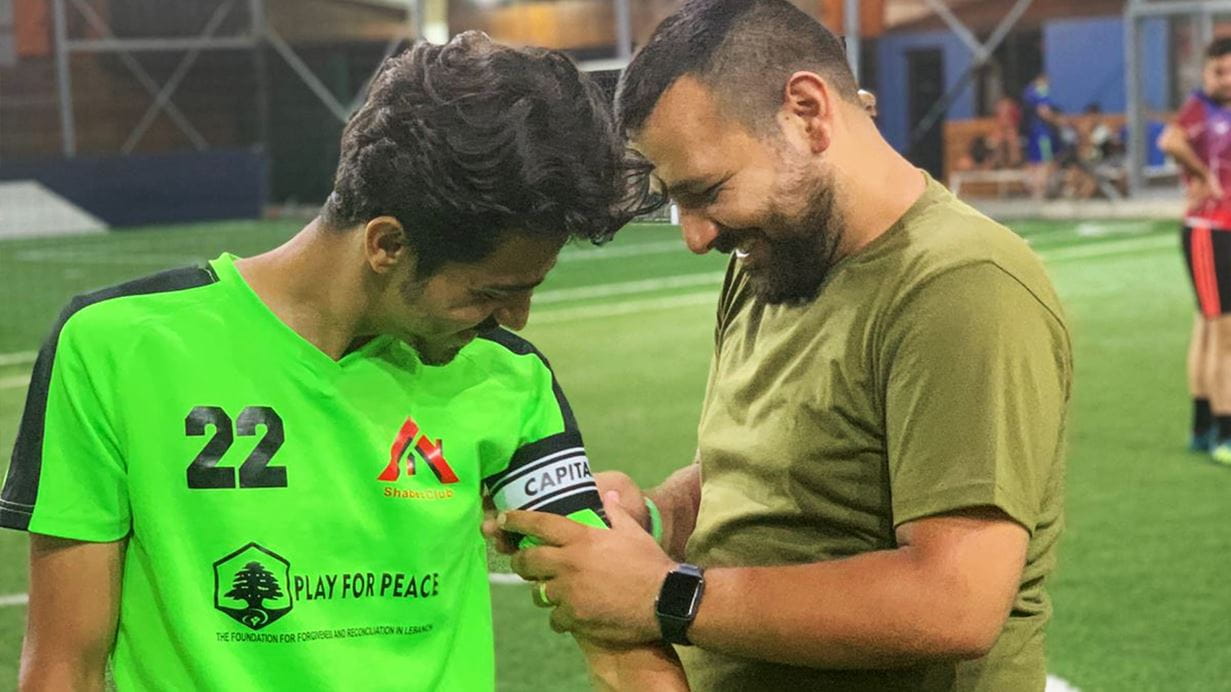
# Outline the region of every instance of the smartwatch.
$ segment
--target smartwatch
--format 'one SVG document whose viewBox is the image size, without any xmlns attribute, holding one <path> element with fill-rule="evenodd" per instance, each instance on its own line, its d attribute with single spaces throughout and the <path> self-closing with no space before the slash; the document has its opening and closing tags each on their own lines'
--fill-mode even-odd
<svg viewBox="0 0 1231 692">
<path fill-rule="evenodd" d="M 687 636 L 687 631 L 695 618 L 704 589 L 703 570 L 695 565 L 683 563 L 667 574 L 655 604 L 655 610 L 664 642 L 688 646 L 692 645 Z"/>
</svg>

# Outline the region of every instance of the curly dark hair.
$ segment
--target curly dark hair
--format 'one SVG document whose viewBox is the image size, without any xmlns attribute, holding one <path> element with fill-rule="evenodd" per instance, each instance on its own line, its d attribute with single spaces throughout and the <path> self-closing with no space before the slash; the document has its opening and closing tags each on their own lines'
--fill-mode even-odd
<svg viewBox="0 0 1231 692">
<path fill-rule="evenodd" d="M 605 242 L 630 220 L 662 204 L 651 191 L 648 165 L 627 147 L 617 133 L 609 103 L 601 88 L 560 52 L 533 48 L 513 48 L 495 43 L 480 32 L 466 32 L 444 45 L 421 43 L 386 61 L 373 81 L 364 105 L 355 113 L 344 130 L 334 190 L 320 214 L 326 228 L 345 230 L 386 214 L 399 220 L 417 257 L 416 273 L 423 279 L 448 262 L 479 262 L 501 245 L 510 233 Z"/>
</svg>

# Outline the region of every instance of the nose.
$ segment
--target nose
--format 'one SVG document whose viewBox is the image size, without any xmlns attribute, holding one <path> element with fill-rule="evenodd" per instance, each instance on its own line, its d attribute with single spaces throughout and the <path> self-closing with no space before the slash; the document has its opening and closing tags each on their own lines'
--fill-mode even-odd
<svg viewBox="0 0 1231 692">
<path fill-rule="evenodd" d="M 494 317 L 502 326 L 517 332 L 526 327 L 530 310 L 530 293 L 519 296 L 511 299 L 494 312 Z"/>
<path fill-rule="evenodd" d="M 683 237 L 690 250 L 697 254 L 704 254 L 711 250 L 714 242 L 718 235 L 719 231 L 717 224 L 696 211 L 689 211 L 682 208 L 680 220 Z"/>
</svg>

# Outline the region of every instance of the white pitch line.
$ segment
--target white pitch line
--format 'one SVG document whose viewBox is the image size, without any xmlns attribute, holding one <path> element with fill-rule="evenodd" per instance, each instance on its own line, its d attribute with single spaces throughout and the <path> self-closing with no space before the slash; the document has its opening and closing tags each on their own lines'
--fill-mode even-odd
<svg viewBox="0 0 1231 692">
<path fill-rule="evenodd" d="M 681 238 L 677 236 L 675 240 L 643 243 L 627 245 L 616 245 L 584 250 L 565 250 L 560 254 L 559 261 L 565 263 L 580 261 L 589 261 L 627 257 L 634 257 L 655 254 L 663 254 L 687 250 Z"/>
<path fill-rule="evenodd" d="M 116 254 L 104 251 L 56 250 L 30 250 L 16 253 L 14 256 L 16 260 L 31 263 L 73 264 L 84 265 L 123 265 L 140 264 L 163 265 L 168 266 L 201 263 L 201 258 L 185 254 L 181 255 L 144 253 Z"/>
<path fill-rule="evenodd" d="M 570 308 L 539 311 L 531 313 L 530 323 L 535 326 L 577 321 L 585 319 L 603 318 L 701 305 L 716 306 L 718 298 L 715 293 L 707 291 L 662 297 L 607 303 L 594 304 Z M 29 374 L 0 379 L 0 391 L 27 387 L 30 380 Z"/>
<path fill-rule="evenodd" d="M 509 586 L 525 585 L 531 583 L 523 579 L 518 574 L 510 573 L 493 572 L 488 574 L 489 582 L 494 585 Z"/>
<path fill-rule="evenodd" d="M 21 375 L 4 378 L 0 378 L 0 390 L 23 388 L 29 384 L 30 379 L 30 375 Z"/>
<path fill-rule="evenodd" d="M 22 365 L 32 363 L 37 359 L 37 351 L 22 351 L 18 352 L 0 354 L 0 366 Z"/>
<path fill-rule="evenodd" d="M 632 300 L 609 303 L 590 304 L 576 307 L 531 312 L 530 323 L 535 326 L 617 316 L 704 305 L 717 306 L 718 297 L 712 290 L 661 297 Z M 30 375 L 22 375 L 0 379 L 0 390 L 22 388 L 28 386 Z"/>
<path fill-rule="evenodd" d="M 1069 247 L 1040 252 L 1041 256 L 1048 262 L 1058 262 L 1085 259 L 1092 259 L 1147 250 L 1153 250 L 1171 247 L 1176 248 L 1178 253 L 1179 244 L 1178 237 L 1169 234 L 1164 236 L 1136 238 Z"/>
<path fill-rule="evenodd" d="M 24 593 L 17 593 L 19 594 L 0 595 L 0 607 L 25 606 L 28 601 L 28 594 Z"/>
<path fill-rule="evenodd" d="M 1053 675 L 1047 675 L 1046 682 L 1045 692 L 1081 692 L 1078 688 L 1068 681 Z"/>
<path fill-rule="evenodd" d="M 718 298 L 717 294 L 712 292 L 700 292 L 656 298 L 643 299 L 610 303 L 591 304 L 572 308 L 551 310 L 531 313 L 530 324 L 534 326 L 576 321 L 586 319 L 601 318 L 692 306 L 709 305 L 716 309 Z"/>
<path fill-rule="evenodd" d="M 696 292 L 652 298 L 582 305 L 575 307 L 532 311 L 532 322 L 536 324 L 553 324 L 575 320 L 623 315 L 639 312 L 700 305 L 715 302 L 718 298 L 710 292 Z M 711 272 L 547 291 L 536 295 L 533 302 L 537 305 L 641 293 L 680 288 L 703 286 L 719 283 L 723 277 L 723 272 Z M 1177 245 L 1176 239 L 1170 234 L 1153 237 L 1135 238 L 1040 251 L 1040 256 L 1048 263 L 1095 259 L 1140 251 L 1162 249 Z M 0 366 L 22 365 L 34 362 L 38 352 L 23 351 L 0 355 Z M 11 377 L 0 380 L 0 389 L 22 387 L 28 383 L 28 377 Z"/>
<path fill-rule="evenodd" d="M 1077 236 L 1085 238 L 1118 235 L 1140 235 L 1152 232 L 1157 226 L 1153 221 L 1121 221 L 1108 223 L 1098 222 L 1087 222 L 1079 223 L 1073 231 Z"/>
<path fill-rule="evenodd" d="M 201 263 L 203 258 L 186 254 L 167 254 L 134 252 L 118 254 L 112 251 L 91 248 L 87 249 L 59 248 L 28 250 L 15 253 L 14 257 L 18 262 L 81 265 L 119 265 L 142 264 L 170 266 Z M 588 249 L 572 249 L 563 251 L 558 259 L 562 263 L 570 263 L 663 254 L 686 250 L 681 238 L 668 241 L 661 241 Z"/>
<path fill-rule="evenodd" d="M 631 281 L 548 291 L 537 294 L 533 297 L 533 302 L 538 305 L 637 294 L 669 289 L 721 284 L 726 272 L 710 272 L 701 274 L 690 274 Z"/>
</svg>

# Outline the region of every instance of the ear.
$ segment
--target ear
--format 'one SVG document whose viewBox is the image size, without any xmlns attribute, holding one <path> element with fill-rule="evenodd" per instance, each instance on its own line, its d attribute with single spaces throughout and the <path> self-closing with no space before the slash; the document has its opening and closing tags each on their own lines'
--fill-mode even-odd
<svg viewBox="0 0 1231 692">
<path fill-rule="evenodd" d="M 380 216 L 369 221 L 364 227 L 363 232 L 365 255 L 369 266 L 378 274 L 390 272 L 400 266 L 414 263 L 415 255 L 407 243 L 403 227 L 398 220 L 390 216 Z"/>
<path fill-rule="evenodd" d="M 836 104 L 833 100 L 835 96 L 827 82 L 820 76 L 813 72 L 801 71 L 794 74 L 789 78 L 784 91 L 784 100 L 782 112 L 788 121 L 788 126 L 793 125 L 807 141 L 813 153 L 823 153 L 829 148 L 832 142 Z"/>
</svg>

